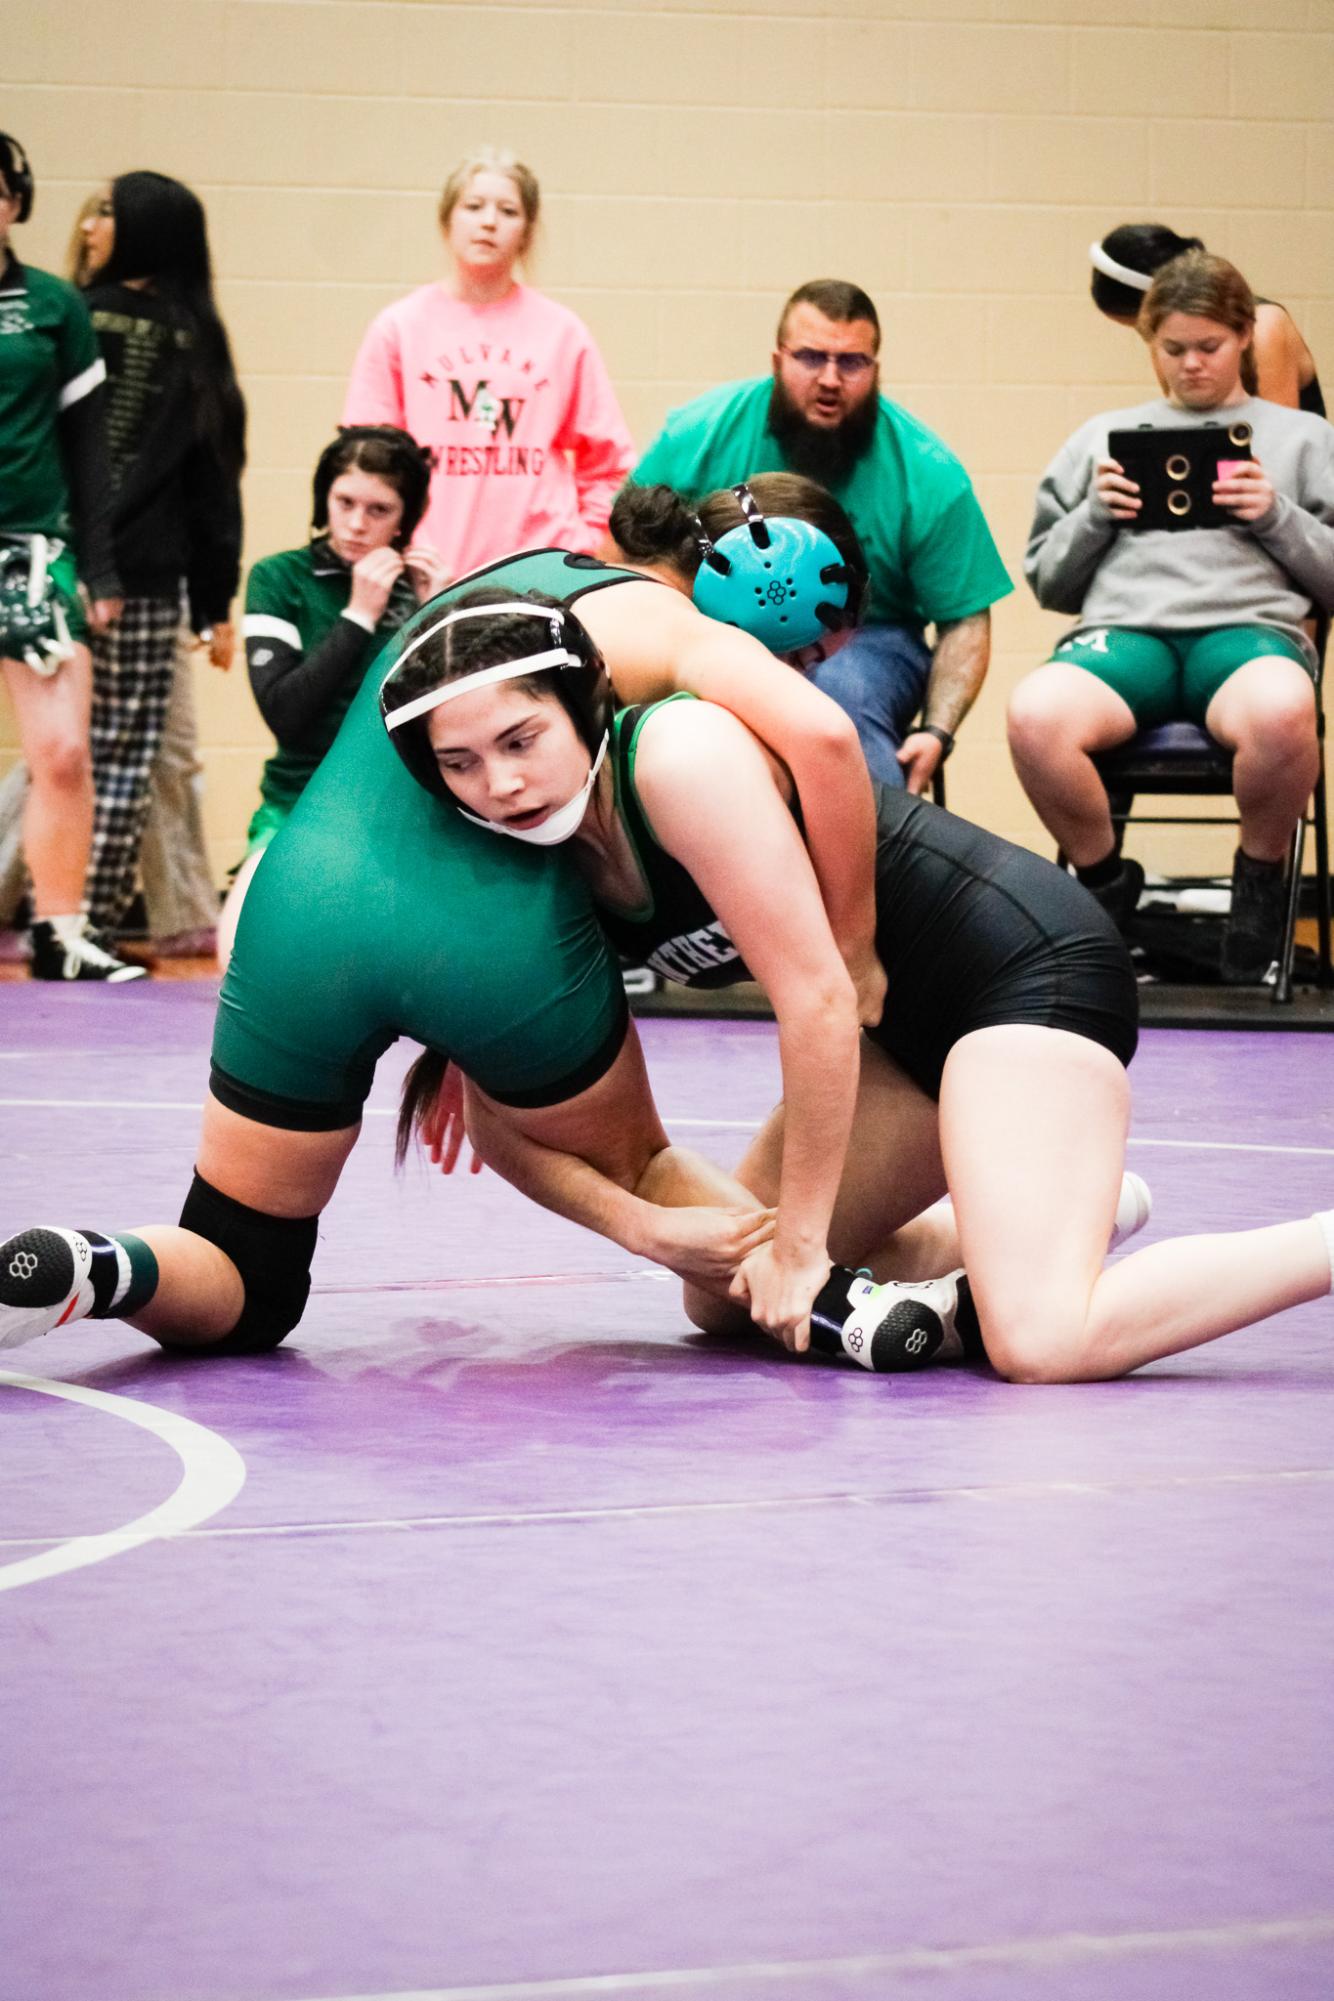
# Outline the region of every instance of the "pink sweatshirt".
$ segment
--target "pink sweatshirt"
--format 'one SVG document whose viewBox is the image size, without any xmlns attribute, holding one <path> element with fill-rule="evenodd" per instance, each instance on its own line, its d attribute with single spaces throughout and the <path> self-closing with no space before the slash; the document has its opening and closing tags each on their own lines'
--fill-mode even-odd
<svg viewBox="0 0 1334 2001">
<path fill-rule="evenodd" d="M 586 327 L 572 311 L 520 284 L 500 302 L 478 306 L 456 300 L 439 284 L 431 284 L 390 305 L 372 321 L 355 360 L 343 413 L 343 423 L 391 423 L 405 428 L 431 455 L 434 471 L 420 535 L 436 547 L 453 577 L 521 549 L 549 545 L 590 553 L 600 542 L 614 494 L 634 464 L 635 450 L 603 362 Z"/>
</svg>

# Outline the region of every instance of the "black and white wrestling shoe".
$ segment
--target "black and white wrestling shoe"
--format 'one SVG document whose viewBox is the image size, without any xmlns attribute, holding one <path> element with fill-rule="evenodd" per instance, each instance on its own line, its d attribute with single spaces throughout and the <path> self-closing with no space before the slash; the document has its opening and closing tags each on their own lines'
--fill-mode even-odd
<svg viewBox="0 0 1334 2001">
<path fill-rule="evenodd" d="M 935 1280 L 876 1283 L 868 1274 L 835 1265 L 811 1312 L 811 1348 L 819 1353 L 846 1357 L 877 1373 L 901 1373 L 919 1369 L 934 1361 L 986 1359 L 968 1279 L 962 1269 Z M 1123 1178 L 1108 1250 L 1116 1250 L 1145 1226 L 1151 1215 L 1151 1194 L 1143 1179 L 1128 1169 Z"/>
<path fill-rule="evenodd" d="M 113 1252 L 108 1271 L 99 1269 L 107 1262 L 100 1248 L 78 1231 L 52 1227 L 33 1227 L 9 1238 L 0 1247 L 0 1350 L 16 1347 L 86 1314 L 96 1305 L 99 1291 L 116 1283 L 116 1261 Z"/>
<path fill-rule="evenodd" d="M 982 1348 L 966 1279 L 962 1270 L 934 1280 L 878 1284 L 867 1275 L 836 1265 L 817 1297 L 811 1311 L 811 1348 L 820 1353 L 845 1356 L 866 1369 L 883 1374 L 919 1370 L 934 1361 L 981 1357 Z"/>
<path fill-rule="evenodd" d="M 84 916 L 35 921 L 32 925 L 30 975 L 35 980 L 63 982 L 100 982 L 110 985 L 137 983 L 148 978 L 147 968 L 121 959 L 111 948 L 105 936 L 91 927 Z"/>
</svg>

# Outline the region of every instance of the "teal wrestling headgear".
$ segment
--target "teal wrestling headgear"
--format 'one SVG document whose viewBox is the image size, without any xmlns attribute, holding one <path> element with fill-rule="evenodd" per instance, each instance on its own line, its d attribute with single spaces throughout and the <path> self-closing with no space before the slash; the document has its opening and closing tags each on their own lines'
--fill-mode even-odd
<svg viewBox="0 0 1334 2001">
<path fill-rule="evenodd" d="M 747 485 L 741 484 L 732 489 L 746 518 L 713 543 L 700 523 L 698 529 L 703 559 L 693 585 L 693 602 L 705 615 L 743 629 L 776 654 L 791 654 L 847 624 L 851 574 L 829 534 L 808 522 L 787 516 L 765 517 Z"/>
</svg>

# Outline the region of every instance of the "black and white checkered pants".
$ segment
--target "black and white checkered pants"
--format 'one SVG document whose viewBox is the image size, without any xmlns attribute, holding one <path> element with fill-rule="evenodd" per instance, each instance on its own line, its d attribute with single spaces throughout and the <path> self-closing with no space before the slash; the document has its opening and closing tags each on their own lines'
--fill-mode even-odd
<svg viewBox="0 0 1334 2001">
<path fill-rule="evenodd" d="M 150 773 L 163 733 L 172 684 L 182 609 L 180 597 L 127 597 L 121 617 L 106 633 L 90 635 L 93 664 L 91 755 L 95 796 L 94 830 L 84 897 L 92 923 L 115 934 L 135 891 L 140 847 L 150 799 Z"/>
</svg>

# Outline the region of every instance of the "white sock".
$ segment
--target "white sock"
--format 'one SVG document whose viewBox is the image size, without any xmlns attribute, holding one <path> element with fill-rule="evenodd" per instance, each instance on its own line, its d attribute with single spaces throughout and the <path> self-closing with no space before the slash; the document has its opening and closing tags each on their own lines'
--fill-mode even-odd
<svg viewBox="0 0 1334 2001">
<path fill-rule="evenodd" d="M 128 1253 L 115 1237 L 108 1239 L 115 1253 L 118 1271 L 118 1280 L 113 1296 L 106 1310 L 109 1318 L 114 1309 L 129 1291 L 132 1277 L 132 1268 Z"/>
<path fill-rule="evenodd" d="M 1334 1211 L 1316 1212 L 1312 1220 L 1320 1227 L 1324 1239 L 1327 1257 L 1331 1268 L 1331 1282 L 1329 1290 L 1334 1293 Z"/>
<path fill-rule="evenodd" d="M 1114 1251 L 1143 1228 L 1150 1218 L 1152 1205 L 1150 1190 L 1141 1176 L 1128 1169 L 1123 1172 L 1121 1188 L 1108 1249 Z"/>
<path fill-rule="evenodd" d="M 86 935 L 87 921 L 85 913 L 77 912 L 72 914 L 61 914 L 52 916 L 46 920 L 51 926 L 61 944 L 67 948 L 75 945 Z"/>
</svg>

